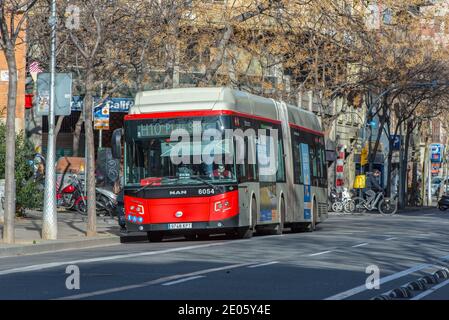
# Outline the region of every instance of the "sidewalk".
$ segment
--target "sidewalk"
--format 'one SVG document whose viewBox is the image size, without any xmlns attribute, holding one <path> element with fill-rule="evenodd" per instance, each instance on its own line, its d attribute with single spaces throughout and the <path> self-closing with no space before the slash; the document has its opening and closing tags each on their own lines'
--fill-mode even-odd
<svg viewBox="0 0 449 320">
<path fill-rule="evenodd" d="M 63 250 L 88 248 L 98 246 L 114 245 L 125 241 L 125 238 L 121 239 L 119 232 L 119 227 L 116 219 L 108 217 L 97 217 L 97 236 L 87 238 L 85 235 L 87 217 L 73 212 L 68 211 L 58 212 L 58 240 L 41 240 L 42 212 L 37 211 L 27 212 L 26 218 L 16 218 L 15 229 L 15 244 L 4 244 L 2 240 L 3 230 L 3 225 L 0 225 L 0 257 L 49 252 Z"/>
</svg>

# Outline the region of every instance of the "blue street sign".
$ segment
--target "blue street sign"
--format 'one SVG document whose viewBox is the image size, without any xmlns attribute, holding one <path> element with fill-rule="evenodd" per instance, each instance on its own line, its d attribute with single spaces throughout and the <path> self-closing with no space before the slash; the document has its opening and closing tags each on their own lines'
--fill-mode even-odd
<svg viewBox="0 0 449 320">
<path fill-rule="evenodd" d="M 440 163 L 442 162 L 443 146 L 442 144 L 431 144 L 430 147 L 430 161 L 436 163 Z"/>
<path fill-rule="evenodd" d="M 134 99 L 130 98 L 109 98 L 102 104 L 108 104 L 109 106 L 109 111 L 112 112 L 119 112 L 128 113 L 129 109 L 134 105 Z M 82 111 L 83 107 L 83 101 L 82 97 L 78 96 L 73 96 L 71 106 L 71 110 L 74 111 Z M 95 97 L 93 101 L 99 101 L 100 99 L 99 97 Z"/>
</svg>

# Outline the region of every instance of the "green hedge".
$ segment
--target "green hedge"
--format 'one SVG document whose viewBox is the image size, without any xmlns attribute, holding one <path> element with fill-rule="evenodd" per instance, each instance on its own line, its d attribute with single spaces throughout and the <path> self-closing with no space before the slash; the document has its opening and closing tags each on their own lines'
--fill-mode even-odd
<svg viewBox="0 0 449 320">
<path fill-rule="evenodd" d="M 43 207 L 43 193 L 41 183 L 33 181 L 33 170 L 28 161 L 33 159 L 35 154 L 33 145 L 25 136 L 23 131 L 16 135 L 16 149 L 15 168 L 16 190 L 16 211 L 22 214 L 24 209 L 38 209 Z M 6 148 L 5 138 L 6 136 L 6 127 L 4 123 L 0 123 L 0 179 L 5 179 L 5 170 Z"/>
</svg>

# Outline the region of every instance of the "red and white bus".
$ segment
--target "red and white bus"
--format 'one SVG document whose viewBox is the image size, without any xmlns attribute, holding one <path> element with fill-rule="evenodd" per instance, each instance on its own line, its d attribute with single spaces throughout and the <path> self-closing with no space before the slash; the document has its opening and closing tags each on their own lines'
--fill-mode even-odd
<svg viewBox="0 0 449 320">
<path fill-rule="evenodd" d="M 294 231 L 314 230 L 316 224 L 327 218 L 327 179 L 324 138 L 318 118 L 312 113 L 291 105 L 228 88 L 215 88 L 186 88 L 141 92 L 136 95 L 135 104 L 125 118 L 124 134 L 124 208 L 127 231 L 147 232 L 150 241 L 161 241 L 165 235 L 176 234 L 192 238 L 213 234 L 226 234 L 242 238 L 251 237 L 255 231 L 280 235 L 286 226 Z M 187 142 L 173 139 L 174 130 L 180 130 L 193 138 Z M 175 163 L 172 158 L 175 147 L 184 151 L 184 161 Z M 201 159 L 204 154 L 226 158 L 222 164 Z M 274 154 L 275 170 L 267 171 L 267 159 Z M 244 133 L 243 139 L 231 138 L 226 132 Z M 237 159 L 236 151 L 244 147 L 244 158 Z M 216 133 L 212 140 L 203 136 L 212 129 Z M 215 146 L 206 152 L 205 140 Z M 121 150 L 117 142 L 112 149 Z M 263 138 L 272 143 L 262 144 Z M 201 136 L 195 140 L 194 134 Z"/>
</svg>

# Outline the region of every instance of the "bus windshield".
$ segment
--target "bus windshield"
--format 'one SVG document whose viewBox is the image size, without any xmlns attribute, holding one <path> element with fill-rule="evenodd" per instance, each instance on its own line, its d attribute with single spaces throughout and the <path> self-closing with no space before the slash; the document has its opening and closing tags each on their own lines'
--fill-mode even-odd
<svg viewBox="0 0 449 320">
<path fill-rule="evenodd" d="M 232 139 L 226 139 L 224 130 L 230 127 L 230 119 L 226 116 L 218 116 L 216 117 L 204 117 L 165 119 L 151 119 L 127 121 L 125 125 L 125 184 L 129 186 L 146 186 L 150 187 L 165 186 L 192 185 L 233 183 L 237 181 L 232 153 Z M 184 133 L 181 140 L 181 136 L 173 135 L 175 133 Z M 210 133 L 216 133 L 211 138 Z"/>
</svg>

